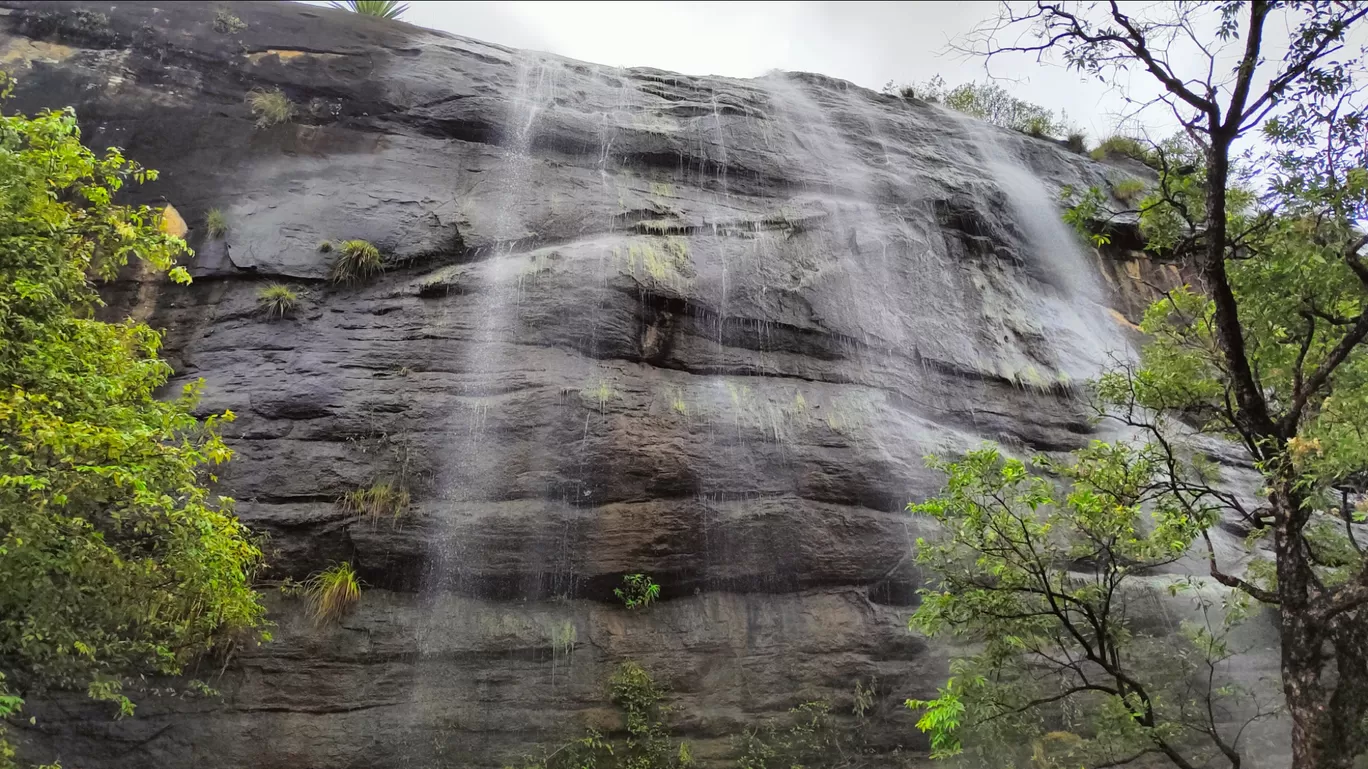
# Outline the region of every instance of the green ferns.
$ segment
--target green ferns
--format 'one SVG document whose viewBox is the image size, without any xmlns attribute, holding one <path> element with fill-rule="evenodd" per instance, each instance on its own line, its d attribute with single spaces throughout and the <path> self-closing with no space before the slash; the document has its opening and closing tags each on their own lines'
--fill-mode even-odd
<svg viewBox="0 0 1368 769">
<path fill-rule="evenodd" d="M 647 607 L 656 601 L 660 593 L 660 586 L 648 575 L 638 573 L 626 575 L 622 578 L 622 587 L 614 589 L 614 593 L 624 604 L 627 609 L 631 610 Z"/>
<path fill-rule="evenodd" d="M 305 581 L 303 590 L 310 613 L 316 625 L 324 625 L 337 623 L 359 602 L 361 595 L 361 584 L 350 562 L 342 562 L 311 576 Z"/>
<path fill-rule="evenodd" d="M 258 290 L 257 297 L 258 310 L 268 319 L 281 319 L 291 315 L 298 306 L 300 301 L 299 294 L 290 287 L 280 283 L 272 283 Z"/>
<path fill-rule="evenodd" d="M 342 284 L 358 282 L 383 272 L 383 262 L 378 248 L 367 241 L 353 238 L 336 245 L 337 254 L 330 267 L 328 279 L 334 283 Z"/>
<path fill-rule="evenodd" d="M 355 490 L 346 493 L 339 502 L 340 507 L 346 512 L 359 515 L 374 524 L 387 519 L 393 524 L 397 524 L 408 513 L 411 503 L 411 494 L 400 485 L 387 481 L 378 481 L 367 488 Z"/>
<path fill-rule="evenodd" d="M 288 122 L 295 116 L 295 106 L 279 87 L 271 90 L 258 89 L 254 90 L 247 95 L 246 99 L 251 111 L 256 118 L 256 128 L 263 129 Z"/>
</svg>

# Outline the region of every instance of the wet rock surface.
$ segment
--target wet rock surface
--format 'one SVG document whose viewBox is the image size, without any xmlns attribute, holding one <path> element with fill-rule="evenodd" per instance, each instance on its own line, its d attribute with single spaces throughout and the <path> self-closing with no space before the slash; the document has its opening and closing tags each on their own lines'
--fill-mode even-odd
<svg viewBox="0 0 1368 769">
<path fill-rule="evenodd" d="M 590 725 L 612 726 L 603 683 L 621 660 L 637 660 L 670 689 L 676 724 L 704 761 L 722 762 L 740 730 L 807 700 L 827 699 L 847 722 L 857 680 L 879 693 L 865 732 L 879 762 L 918 761 L 927 747 L 899 702 L 935 691 L 948 656 L 905 631 L 920 581 L 907 556 L 926 525 L 901 511 L 941 487 L 921 457 L 997 440 L 1019 451 L 1065 451 L 1087 442 L 1093 428 L 1074 388 L 1111 352 L 1122 352 L 1149 288 L 1181 280 L 1176 268 L 1121 254 L 1103 258 L 1065 239 L 1041 244 L 1034 212 L 990 170 L 996 153 L 1026 172 L 1046 210 L 1064 185 L 1082 188 L 1127 175 L 1043 140 L 970 125 L 953 114 L 816 75 L 781 72 L 752 81 L 601 67 L 301 4 L 0 3 L 0 61 L 19 77 L 16 108 L 75 105 L 91 146 L 116 145 L 163 176 L 141 192 L 170 202 L 189 223 L 195 284 L 183 288 L 132 277 L 110 288 L 111 313 L 133 313 L 166 330 L 166 351 L 182 380 L 205 379 L 204 411 L 235 411 L 226 433 L 237 456 L 220 477 L 244 521 L 269 536 L 273 578 L 301 579 L 335 561 L 353 561 L 368 586 L 359 608 L 336 628 L 313 628 L 298 600 L 270 596 L 277 640 L 206 670 L 223 699 L 141 698 L 137 718 L 116 722 L 81 700 L 36 705 L 37 724 L 20 730 L 28 751 L 71 767 L 494 767 Z M 335 504 L 340 495 L 385 479 L 408 487 L 415 503 L 398 523 L 361 521 Z M 334 255 L 318 245 L 353 238 L 375 242 L 387 260 L 383 276 L 348 287 L 325 282 Z M 626 613 L 611 594 L 623 574 L 642 572 L 661 583 L 663 602 L 645 612 Z M 256 291 L 272 281 L 296 285 L 304 300 L 292 317 L 271 323 L 256 310 Z M 293 122 L 258 129 L 245 97 L 278 87 L 297 105 Z M 230 230 L 210 238 L 204 215 L 221 208 Z M 220 12 L 246 25 L 215 27 Z"/>
</svg>

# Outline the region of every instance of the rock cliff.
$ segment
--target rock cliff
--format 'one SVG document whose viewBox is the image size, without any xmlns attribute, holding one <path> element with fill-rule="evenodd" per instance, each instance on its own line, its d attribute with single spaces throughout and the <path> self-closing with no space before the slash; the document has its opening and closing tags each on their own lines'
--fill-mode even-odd
<svg viewBox="0 0 1368 769">
<path fill-rule="evenodd" d="M 20 78 L 13 108 L 75 105 L 91 146 L 118 145 L 163 176 L 137 193 L 166 201 L 187 222 L 195 282 L 184 289 L 131 275 L 110 289 L 111 312 L 135 314 L 166 330 L 166 351 L 182 379 L 205 379 L 204 411 L 234 410 L 227 434 L 237 455 L 220 480 L 244 521 L 268 536 L 274 578 L 301 579 L 335 561 L 353 561 L 367 585 L 361 605 L 337 627 L 314 628 L 298 601 L 270 594 L 276 639 L 208 669 L 223 699 L 141 698 L 137 718 L 117 721 L 79 699 L 39 705 L 21 736 L 32 755 L 87 769 L 494 766 L 591 725 L 612 726 L 602 683 L 618 662 L 634 659 L 669 687 L 675 725 L 705 762 L 725 760 L 740 730 L 806 700 L 827 700 L 848 722 L 857 681 L 878 693 L 862 728 L 878 763 L 919 759 L 927 747 L 898 703 L 933 691 L 948 656 L 905 631 L 920 579 L 906 557 L 924 525 L 901 511 L 941 486 L 921 458 L 994 440 L 1023 451 L 1064 451 L 1083 444 L 1092 429 L 1074 388 L 1111 352 L 1121 352 L 1146 288 L 1178 279 L 1173 267 L 1082 249 L 1058 222 L 1054 202 L 1062 186 L 1086 187 L 1126 175 L 1051 142 L 988 128 L 935 106 L 884 95 L 819 75 L 779 72 L 752 81 L 597 66 L 316 7 L 284 3 L 0 3 L 0 63 Z M 387 261 L 383 276 L 351 286 L 325 282 L 332 257 L 318 245 L 353 238 L 375 242 Z M 359 521 L 336 501 L 379 480 L 407 486 L 413 507 L 398 523 Z M 645 612 L 626 612 L 611 594 L 623 574 L 642 572 L 662 584 L 662 602 Z M 305 299 L 292 318 L 270 322 L 256 310 L 256 291 L 272 281 L 295 285 Z M 293 121 L 258 128 L 246 95 L 278 88 L 296 105 Z M 221 238 L 206 232 L 205 214 L 219 208 L 229 227 Z"/>
</svg>

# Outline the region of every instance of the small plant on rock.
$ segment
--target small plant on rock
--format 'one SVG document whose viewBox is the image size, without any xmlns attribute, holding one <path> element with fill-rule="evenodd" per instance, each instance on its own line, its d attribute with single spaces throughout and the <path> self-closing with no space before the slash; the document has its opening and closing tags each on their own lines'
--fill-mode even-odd
<svg viewBox="0 0 1368 769">
<path fill-rule="evenodd" d="M 253 114 L 256 118 L 256 128 L 263 129 L 290 121 L 295 114 L 295 106 L 279 87 L 271 90 L 257 89 L 248 94 L 247 99 L 248 104 Z"/>
<path fill-rule="evenodd" d="M 361 584 L 352 565 L 348 562 L 342 562 L 331 567 L 308 578 L 305 583 L 304 593 L 308 602 L 310 613 L 318 626 L 337 622 L 350 611 L 359 600 L 361 593 Z"/>
<path fill-rule="evenodd" d="M 333 283 L 353 283 L 383 272 L 383 265 L 380 253 L 377 247 L 365 240 L 353 239 L 341 243 L 337 248 L 338 254 L 330 267 L 329 278 Z"/>
<path fill-rule="evenodd" d="M 625 575 L 622 580 L 622 587 L 614 589 L 614 593 L 624 604 L 627 609 L 632 610 L 649 606 L 657 600 L 660 592 L 660 586 L 648 575 L 638 573 Z"/>
<path fill-rule="evenodd" d="M 346 512 L 359 515 L 373 523 L 388 519 L 396 525 L 408 511 L 411 504 L 411 494 L 401 486 L 386 480 L 373 483 L 370 487 L 347 492 L 339 502 L 341 508 Z"/>
<path fill-rule="evenodd" d="M 205 221 L 206 229 L 209 235 L 214 238 L 221 238 L 225 236 L 229 229 L 225 216 L 221 209 L 217 208 L 211 208 L 206 212 Z"/>
<path fill-rule="evenodd" d="M 290 287 L 280 283 L 272 283 L 259 290 L 257 294 L 258 309 L 269 319 L 280 319 L 291 315 L 298 306 L 300 299 L 299 294 Z"/>
<path fill-rule="evenodd" d="M 1087 150 L 1086 135 L 1080 131 L 1076 131 L 1069 134 L 1066 140 L 1066 145 L 1069 150 L 1078 154 L 1087 154 Z"/>
<path fill-rule="evenodd" d="M 1112 188 L 1113 193 L 1116 198 L 1128 204 L 1133 203 L 1143 196 L 1146 189 L 1146 185 L 1142 180 L 1131 178 L 1127 178 L 1113 183 Z"/>
<path fill-rule="evenodd" d="M 324 253 L 328 253 L 332 252 L 334 247 L 331 241 L 326 239 L 319 242 L 317 246 L 317 251 Z"/>
<path fill-rule="evenodd" d="M 221 34 L 234 34 L 247 28 L 248 25 L 226 8 L 220 8 L 216 12 L 213 24 L 214 30 Z"/>
<path fill-rule="evenodd" d="M 389 20 L 395 20 L 408 10 L 408 4 L 399 2 L 395 0 L 344 0 L 340 2 L 335 0 L 329 4 L 334 8 L 346 10 L 362 15 L 372 16 Z"/>
</svg>

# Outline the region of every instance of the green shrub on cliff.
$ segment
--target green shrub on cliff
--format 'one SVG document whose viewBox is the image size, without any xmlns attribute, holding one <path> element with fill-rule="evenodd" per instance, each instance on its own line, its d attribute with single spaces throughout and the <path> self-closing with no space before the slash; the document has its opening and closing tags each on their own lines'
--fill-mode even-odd
<svg viewBox="0 0 1368 769">
<path fill-rule="evenodd" d="M 622 587 L 614 589 L 614 594 L 623 602 L 627 609 L 646 608 L 657 600 L 660 592 L 660 586 L 648 575 L 638 573 L 626 575 L 622 578 Z"/>
<path fill-rule="evenodd" d="M 254 638 L 263 622 L 263 611 L 250 582 L 262 554 L 232 512 L 231 500 L 210 493 L 214 467 L 232 456 L 216 432 L 231 412 L 199 419 L 194 411 L 201 383 L 185 384 L 170 401 L 155 397 L 173 372 L 157 355 L 162 336 L 138 321 L 105 322 L 94 318 L 101 301 L 91 280 L 112 277 L 134 257 L 186 284 L 190 277 L 175 261 L 190 251 L 182 240 L 164 231 L 157 210 L 114 203 L 124 183 L 152 181 L 157 174 L 126 159 L 115 148 L 98 155 L 81 144 L 75 114 L 69 109 L 30 116 L 0 114 L 0 288 L 0 493 L 0 666 L 12 691 L 31 696 L 46 689 L 81 689 L 129 714 L 134 707 L 124 690 L 149 675 L 178 674 L 197 656 Z M 13 711 L 21 705 L 14 695 L 0 690 L 0 707 Z"/>
</svg>

